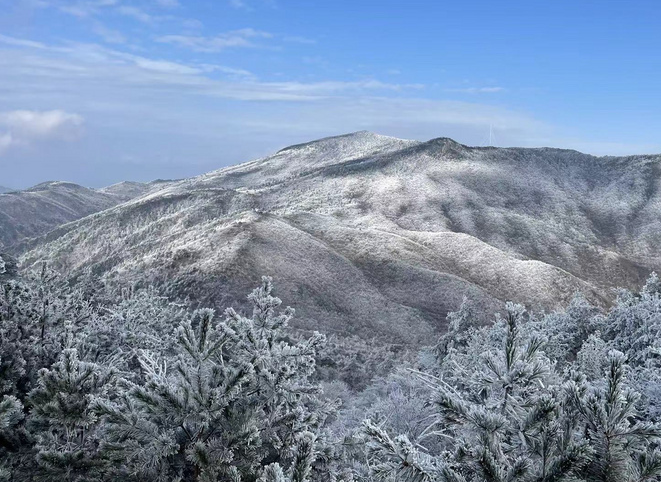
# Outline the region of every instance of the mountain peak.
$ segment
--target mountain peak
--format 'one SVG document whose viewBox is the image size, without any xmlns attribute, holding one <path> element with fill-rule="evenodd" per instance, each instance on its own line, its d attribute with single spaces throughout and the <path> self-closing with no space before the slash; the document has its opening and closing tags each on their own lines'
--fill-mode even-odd
<svg viewBox="0 0 661 482">
<path fill-rule="evenodd" d="M 33 192 L 46 190 L 59 187 L 64 188 L 76 190 L 88 190 L 85 187 L 71 182 L 65 181 L 46 181 L 33 186 L 26 190 L 26 192 Z"/>
<path fill-rule="evenodd" d="M 426 144 L 447 145 L 452 147 L 469 149 L 470 147 L 459 142 L 451 138 L 447 137 L 437 137 L 439 138 L 434 138 L 426 142 Z"/>
<path fill-rule="evenodd" d="M 330 136 L 307 142 L 293 145 L 283 148 L 275 154 L 278 154 L 297 149 L 307 148 L 315 146 L 342 145 L 346 145 L 356 143 L 365 144 L 369 143 L 374 145 L 390 143 L 394 141 L 404 141 L 403 139 L 382 135 L 366 130 L 362 130 L 345 134 Z"/>
</svg>

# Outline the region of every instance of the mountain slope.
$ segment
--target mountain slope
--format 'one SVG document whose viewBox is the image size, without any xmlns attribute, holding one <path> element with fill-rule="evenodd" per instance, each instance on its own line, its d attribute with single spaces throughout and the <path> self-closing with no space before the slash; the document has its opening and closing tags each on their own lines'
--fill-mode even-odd
<svg viewBox="0 0 661 482">
<path fill-rule="evenodd" d="M 362 132 L 293 146 L 268 157 L 166 185 L 161 189 L 63 227 L 25 245 L 22 260 L 27 267 L 47 258 L 58 268 L 74 273 L 89 267 L 101 274 L 137 280 L 146 278 L 198 300 L 224 305 L 239 297 L 264 274 L 273 275 L 284 301 L 297 307 L 299 327 L 385 338 L 397 342 L 426 340 L 435 331 L 442 330 L 446 311 L 456 309 L 465 295 L 474 299 L 490 313 L 506 298 L 549 310 L 567 301 L 578 290 L 600 305 L 609 302 L 613 285 L 639 285 L 651 270 L 661 268 L 660 156 L 599 158 L 572 151 L 552 149 L 471 148 L 443 138 L 424 142 L 408 141 Z"/>
<path fill-rule="evenodd" d="M 13 189 L 2 186 L 0 186 L 0 194 L 2 194 L 14 191 Z"/>
<path fill-rule="evenodd" d="M 89 189 L 72 183 L 62 182 L 47 182 L 22 191 L 0 194 L 0 248 L 7 248 L 26 238 L 39 236 L 58 226 L 103 210 L 144 194 L 154 188 L 148 184 L 132 183 L 127 188 L 124 183 L 99 190 Z"/>
</svg>

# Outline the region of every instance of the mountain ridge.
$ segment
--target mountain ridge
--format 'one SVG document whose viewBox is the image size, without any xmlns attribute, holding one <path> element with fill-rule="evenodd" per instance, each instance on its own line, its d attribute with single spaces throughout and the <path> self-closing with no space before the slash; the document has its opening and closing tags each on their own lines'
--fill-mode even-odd
<svg viewBox="0 0 661 482">
<path fill-rule="evenodd" d="M 41 236 L 62 225 L 109 208 L 145 194 L 154 189 L 157 183 L 136 183 L 126 182 L 99 189 L 88 188 L 69 181 L 47 181 L 23 190 L 0 193 L 0 249 L 13 250 L 12 246 L 29 238 Z"/>
<path fill-rule="evenodd" d="M 403 341 L 412 332 L 419 341 L 443 329 L 445 313 L 458 308 L 464 295 L 473 298 L 486 314 L 499 308 L 506 298 L 540 309 L 554 309 L 569 301 L 577 290 L 601 307 L 609 304 L 614 285 L 636 286 L 661 265 L 661 248 L 655 240 L 661 231 L 660 156 L 597 157 L 566 149 L 469 147 L 443 137 L 424 142 L 398 139 L 362 131 L 291 146 L 265 157 L 191 178 L 167 183 L 143 195 L 58 228 L 17 248 L 26 267 L 48 259 L 55 267 L 75 274 L 89 268 L 103 276 L 155 283 L 201 302 L 219 305 L 238 298 L 264 274 L 274 277 L 286 302 L 298 308 L 300 328 L 343 332 Z"/>
</svg>

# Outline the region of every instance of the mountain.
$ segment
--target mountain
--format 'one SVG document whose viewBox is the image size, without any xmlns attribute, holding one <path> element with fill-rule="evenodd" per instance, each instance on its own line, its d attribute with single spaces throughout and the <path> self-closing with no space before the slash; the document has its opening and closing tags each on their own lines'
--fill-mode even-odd
<svg viewBox="0 0 661 482">
<path fill-rule="evenodd" d="M 0 194 L 6 193 L 14 191 L 13 189 L 2 186 L 0 186 Z"/>
<path fill-rule="evenodd" d="M 265 274 L 275 277 L 280 297 L 297 309 L 300 328 L 386 339 L 394 343 L 425 341 L 444 326 L 446 312 L 456 309 L 466 295 L 489 313 L 499 308 L 506 299 L 549 310 L 567 302 L 577 290 L 599 305 L 609 304 L 614 286 L 638 286 L 652 270 L 661 269 L 661 156 L 596 157 L 569 150 L 467 147 L 445 137 L 422 143 L 361 132 L 288 147 L 269 157 L 164 185 L 161 189 L 68 224 L 21 246 L 24 267 L 47 259 L 55 267 L 74 274 L 88 267 L 108 277 L 155 282 L 197 301 L 224 306 L 239 298 Z"/>
<path fill-rule="evenodd" d="M 25 238 L 39 236 L 58 226 L 106 209 L 153 190 L 154 185 L 137 183 L 122 183 L 99 190 L 91 189 L 68 182 L 46 182 L 25 190 L 0 194 L 0 249 L 6 249 Z"/>
</svg>

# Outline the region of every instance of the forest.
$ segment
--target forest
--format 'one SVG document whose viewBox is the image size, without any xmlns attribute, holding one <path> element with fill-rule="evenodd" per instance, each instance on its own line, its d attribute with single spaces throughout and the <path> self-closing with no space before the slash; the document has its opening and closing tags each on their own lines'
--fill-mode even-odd
<svg viewBox="0 0 661 482">
<path fill-rule="evenodd" d="M 295 311 L 282 307 L 271 279 L 267 277 L 239 304 L 250 309 L 227 308 L 223 313 L 164 296 L 154 287 L 104 282 L 90 272 L 73 280 L 46 267 L 20 274 L 12 261 L 0 259 L 0 481 L 230 481 L 234 482 L 391 481 L 417 482 L 594 481 L 632 482 L 660 480 L 661 474 L 661 392 L 661 280 L 653 273 L 637 293 L 622 289 L 608 311 L 592 305 L 578 293 L 563 310 L 546 313 L 529 311 L 522 305 L 508 303 L 485 324 L 469 298 L 447 317 L 447 331 L 429 346 L 398 347 L 356 338 L 329 337 L 288 327 Z"/>
</svg>

